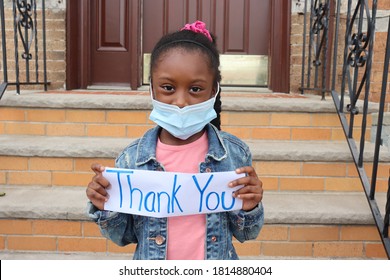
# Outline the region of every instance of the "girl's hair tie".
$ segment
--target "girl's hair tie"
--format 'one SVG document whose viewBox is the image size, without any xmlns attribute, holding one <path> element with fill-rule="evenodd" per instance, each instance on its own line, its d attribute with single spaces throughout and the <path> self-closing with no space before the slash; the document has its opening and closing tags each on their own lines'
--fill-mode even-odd
<svg viewBox="0 0 390 280">
<path fill-rule="evenodd" d="M 206 24 L 203 22 L 198 20 L 191 24 L 186 24 L 180 31 L 184 30 L 188 30 L 205 35 L 212 43 L 213 41 L 209 31 L 206 28 Z"/>
</svg>

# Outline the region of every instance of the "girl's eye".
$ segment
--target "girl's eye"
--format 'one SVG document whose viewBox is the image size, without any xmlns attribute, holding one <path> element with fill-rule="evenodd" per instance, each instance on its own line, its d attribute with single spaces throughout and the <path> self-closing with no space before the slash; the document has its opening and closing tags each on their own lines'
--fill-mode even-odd
<svg viewBox="0 0 390 280">
<path fill-rule="evenodd" d="M 192 87 L 190 91 L 194 93 L 199 93 L 202 89 L 203 88 L 197 87 Z"/>
<path fill-rule="evenodd" d="M 170 92 L 174 90 L 174 87 L 169 85 L 166 85 L 161 87 L 166 91 L 169 91 Z"/>
</svg>

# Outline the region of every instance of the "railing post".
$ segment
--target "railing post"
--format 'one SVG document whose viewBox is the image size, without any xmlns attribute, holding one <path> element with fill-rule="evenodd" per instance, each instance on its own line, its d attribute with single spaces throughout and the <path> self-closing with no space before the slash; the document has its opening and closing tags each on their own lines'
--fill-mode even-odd
<svg viewBox="0 0 390 280">
<path fill-rule="evenodd" d="M 310 3 L 309 41 L 307 62 L 306 61 L 306 55 L 307 19 L 308 0 L 305 0 L 304 15 L 303 51 L 302 58 L 302 68 L 301 85 L 300 90 L 302 95 L 308 90 L 321 92 L 322 100 L 326 99 L 324 94 L 328 91 L 327 86 L 327 75 L 328 65 L 327 61 L 328 51 L 329 29 L 330 7 L 330 0 L 311 0 Z M 305 72 L 305 63 L 307 63 L 307 74 Z M 312 67 L 314 67 L 314 77 L 312 77 Z M 312 79 L 314 80 L 312 85 Z"/>
<path fill-rule="evenodd" d="M 337 6 L 335 14 L 336 16 L 336 21 L 334 39 L 335 37 L 334 43 L 333 56 L 333 60 L 332 79 L 332 83 L 331 90 L 334 91 L 336 86 L 336 80 L 337 66 L 338 46 L 339 41 L 338 40 L 339 29 L 340 21 L 341 4 L 341 0 L 337 0 Z"/>
<path fill-rule="evenodd" d="M 330 1 L 332 0 L 329 0 L 325 2 L 325 9 L 323 17 L 321 20 L 323 20 L 324 29 L 325 29 L 323 37 L 321 41 L 321 48 L 324 48 L 323 57 L 323 65 L 324 63 L 322 70 L 322 83 L 321 90 L 322 100 L 325 100 L 325 96 L 327 83 L 327 65 L 328 67 L 327 59 L 328 51 L 329 29 L 330 9 Z"/>
<path fill-rule="evenodd" d="M 304 24 L 303 37 L 302 56 L 302 65 L 301 82 L 301 86 L 300 88 L 301 94 L 304 94 L 304 90 L 305 74 L 305 66 L 306 48 L 306 41 L 307 31 L 306 33 L 307 25 L 307 0 L 305 0 L 304 7 Z"/>
<path fill-rule="evenodd" d="M 8 75 L 6 70 L 7 68 L 7 56 L 6 41 L 5 22 L 4 4 L 4 0 L 0 0 L 0 11 L 1 23 L 2 43 L 2 50 L 3 70 L 3 78 L 5 83 L 9 82 L 8 81 Z"/>
<path fill-rule="evenodd" d="M 6 42 L 5 21 L 4 4 L 4 0 L 0 0 L 0 21 L 1 27 L 2 47 L 2 58 L 3 64 L 2 62 L 3 72 L 3 81 L 0 85 L 0 99 L 1 99 L 8 85 L 7 63 L 7 57 Z"/>
<path fill-rule="evenodd" d="M 382 233 L 384 238 L 389 238 L 388 232 L 389 230 L 390 211 L 390 172 L 389 175 L 388 184 L 387 197 L 385 209 L 384 225 Z"/>
<path fill-rule="evenodd" d="M 388 29 L 387 39 L 386 46 L 386 50 L 384 63 L 384 67 L 382 80 L 381 95 L 380 97 L 379 108 L 377 126 L 377 131 L 375 143 L 374 159 L 373 164 L 373 168 L 371 185 L 370 192 L 370 199 L 375 199 L 375 194 L 376 184 L 378 164 L 379 160 L 380 147 L 382 143 L 382 132 L 383 118 L 385 107 L 386 95 L 388 76 L 390 57 L 390 20 L 389 18 Z"/>
<path fill-rule="evenodd" d="M 14 33 L 14 45 L 15 65 L 15 70 L 16 82 L 15 80 L 16 90 L 17 94 L 20 94 L 20 89 L 19 70 L 19 57 L 18 48 L 17 21 L 16 4 L 18 0 L 13 0 L 13 13 Z"/>
<path fill-rule="evenodd" d="M 47 79 L 47 66 L 46 41 L 46 19 L 45 10 L 46 12 L 45 4 L 45 0 L 42 0 L 42 26 L 43 50 L 43 58 L 44 72 L 43 70 L 44 80 L 43 82 L 44 86 L 44 90 L 47 91 L 48 82 Z"/>
</svg>

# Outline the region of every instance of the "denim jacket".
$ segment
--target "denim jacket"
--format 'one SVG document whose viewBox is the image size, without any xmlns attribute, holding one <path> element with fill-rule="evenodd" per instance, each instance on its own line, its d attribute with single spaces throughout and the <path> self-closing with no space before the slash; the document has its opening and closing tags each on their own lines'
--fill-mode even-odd
<svg viewBox="0 0 390 280">
<path fill-rule="evenodd" d="M 88 209 L 88 214 L 99 226 L 102 234 L 121 247 L 131 243 L 137 243 L 134 259 L 147 259 L 162 260 L 166 259 L 167 243 L 167 218 L 157 218 L 105 211 L 100 211 L 89 202 Z M 264 221 L 263 207 L 261 203 L 251 211 L 238 210 L 234 211 L 206 214 L 206 230 L 205 259 L 239 259 L 232 243 L 232 235 L 240 242 L 257 238 Z M 204 162 L 199 164 L 199 172 L 213 172 L 232 171 L 239 167 L 252 165 L 252 160 L 248 146 L 235 136 L 218 130 L 213 125 L 207 124 L 206 129 L 208 134 L 209 148 Z M 158 126 L 145 133 L 143 137 L 130 144 L 119 156 L 116 160 L 116 167 L 121 168 L 164 171 L 164 167 L 156 160 L 156 145 L 160 128 Z"/>
</svg>

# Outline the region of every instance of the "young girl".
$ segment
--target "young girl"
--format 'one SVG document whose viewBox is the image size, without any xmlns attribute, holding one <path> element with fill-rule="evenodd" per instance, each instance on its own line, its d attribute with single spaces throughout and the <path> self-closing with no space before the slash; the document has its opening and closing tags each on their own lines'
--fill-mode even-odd
<svg viewBox="0 0 390 280">
<path fill-rule="evenodd" d="M 262 185 L 252 165 L 250 152 L 246 144 L 234 136 L 220 130 L 209 122 L 215 123 L 219 128 L 219 119 L 213 106 L 220 112 L 220 87 L 219 54 L 216 48 L 215 40 L 205 27 L 203 22 L 198 21 L 192 24 L 188 24 L 180 31 L 163 36 L 152 51 L 150 70 L 151 75 L 150 90 L 153 107 L 150 117 L 158 126 L 146 132 L 144 136 L 128 146 L 119 156 L 116 161 L 116 167 L 121 168 L 192 173 L 234 171 L 248 175 L 231 182 L 229 186 L 245 185 L 233 195 L 243 200 L 242 210 L 207 214 L 202 214 L 165 218 L 157 218 L 105 211 L 104 204 L 108 199 L 106 189 L 110 185 L 102 175 L 104 167 L 98 164 L 93 164 L 92 169 L 96 174 L 89 184 L 86 192 L 89 199 L 89 214 L 99 226 L 102 234 L 120 246 L 124 246 L 131 243 L 138 243 L 133 259 L 239 259 L 232 244 L 233 235 L 240 242 L 256 238 L 264 222 L 263 209 L 261 202 L 263 193 Z"/>
</svg>

